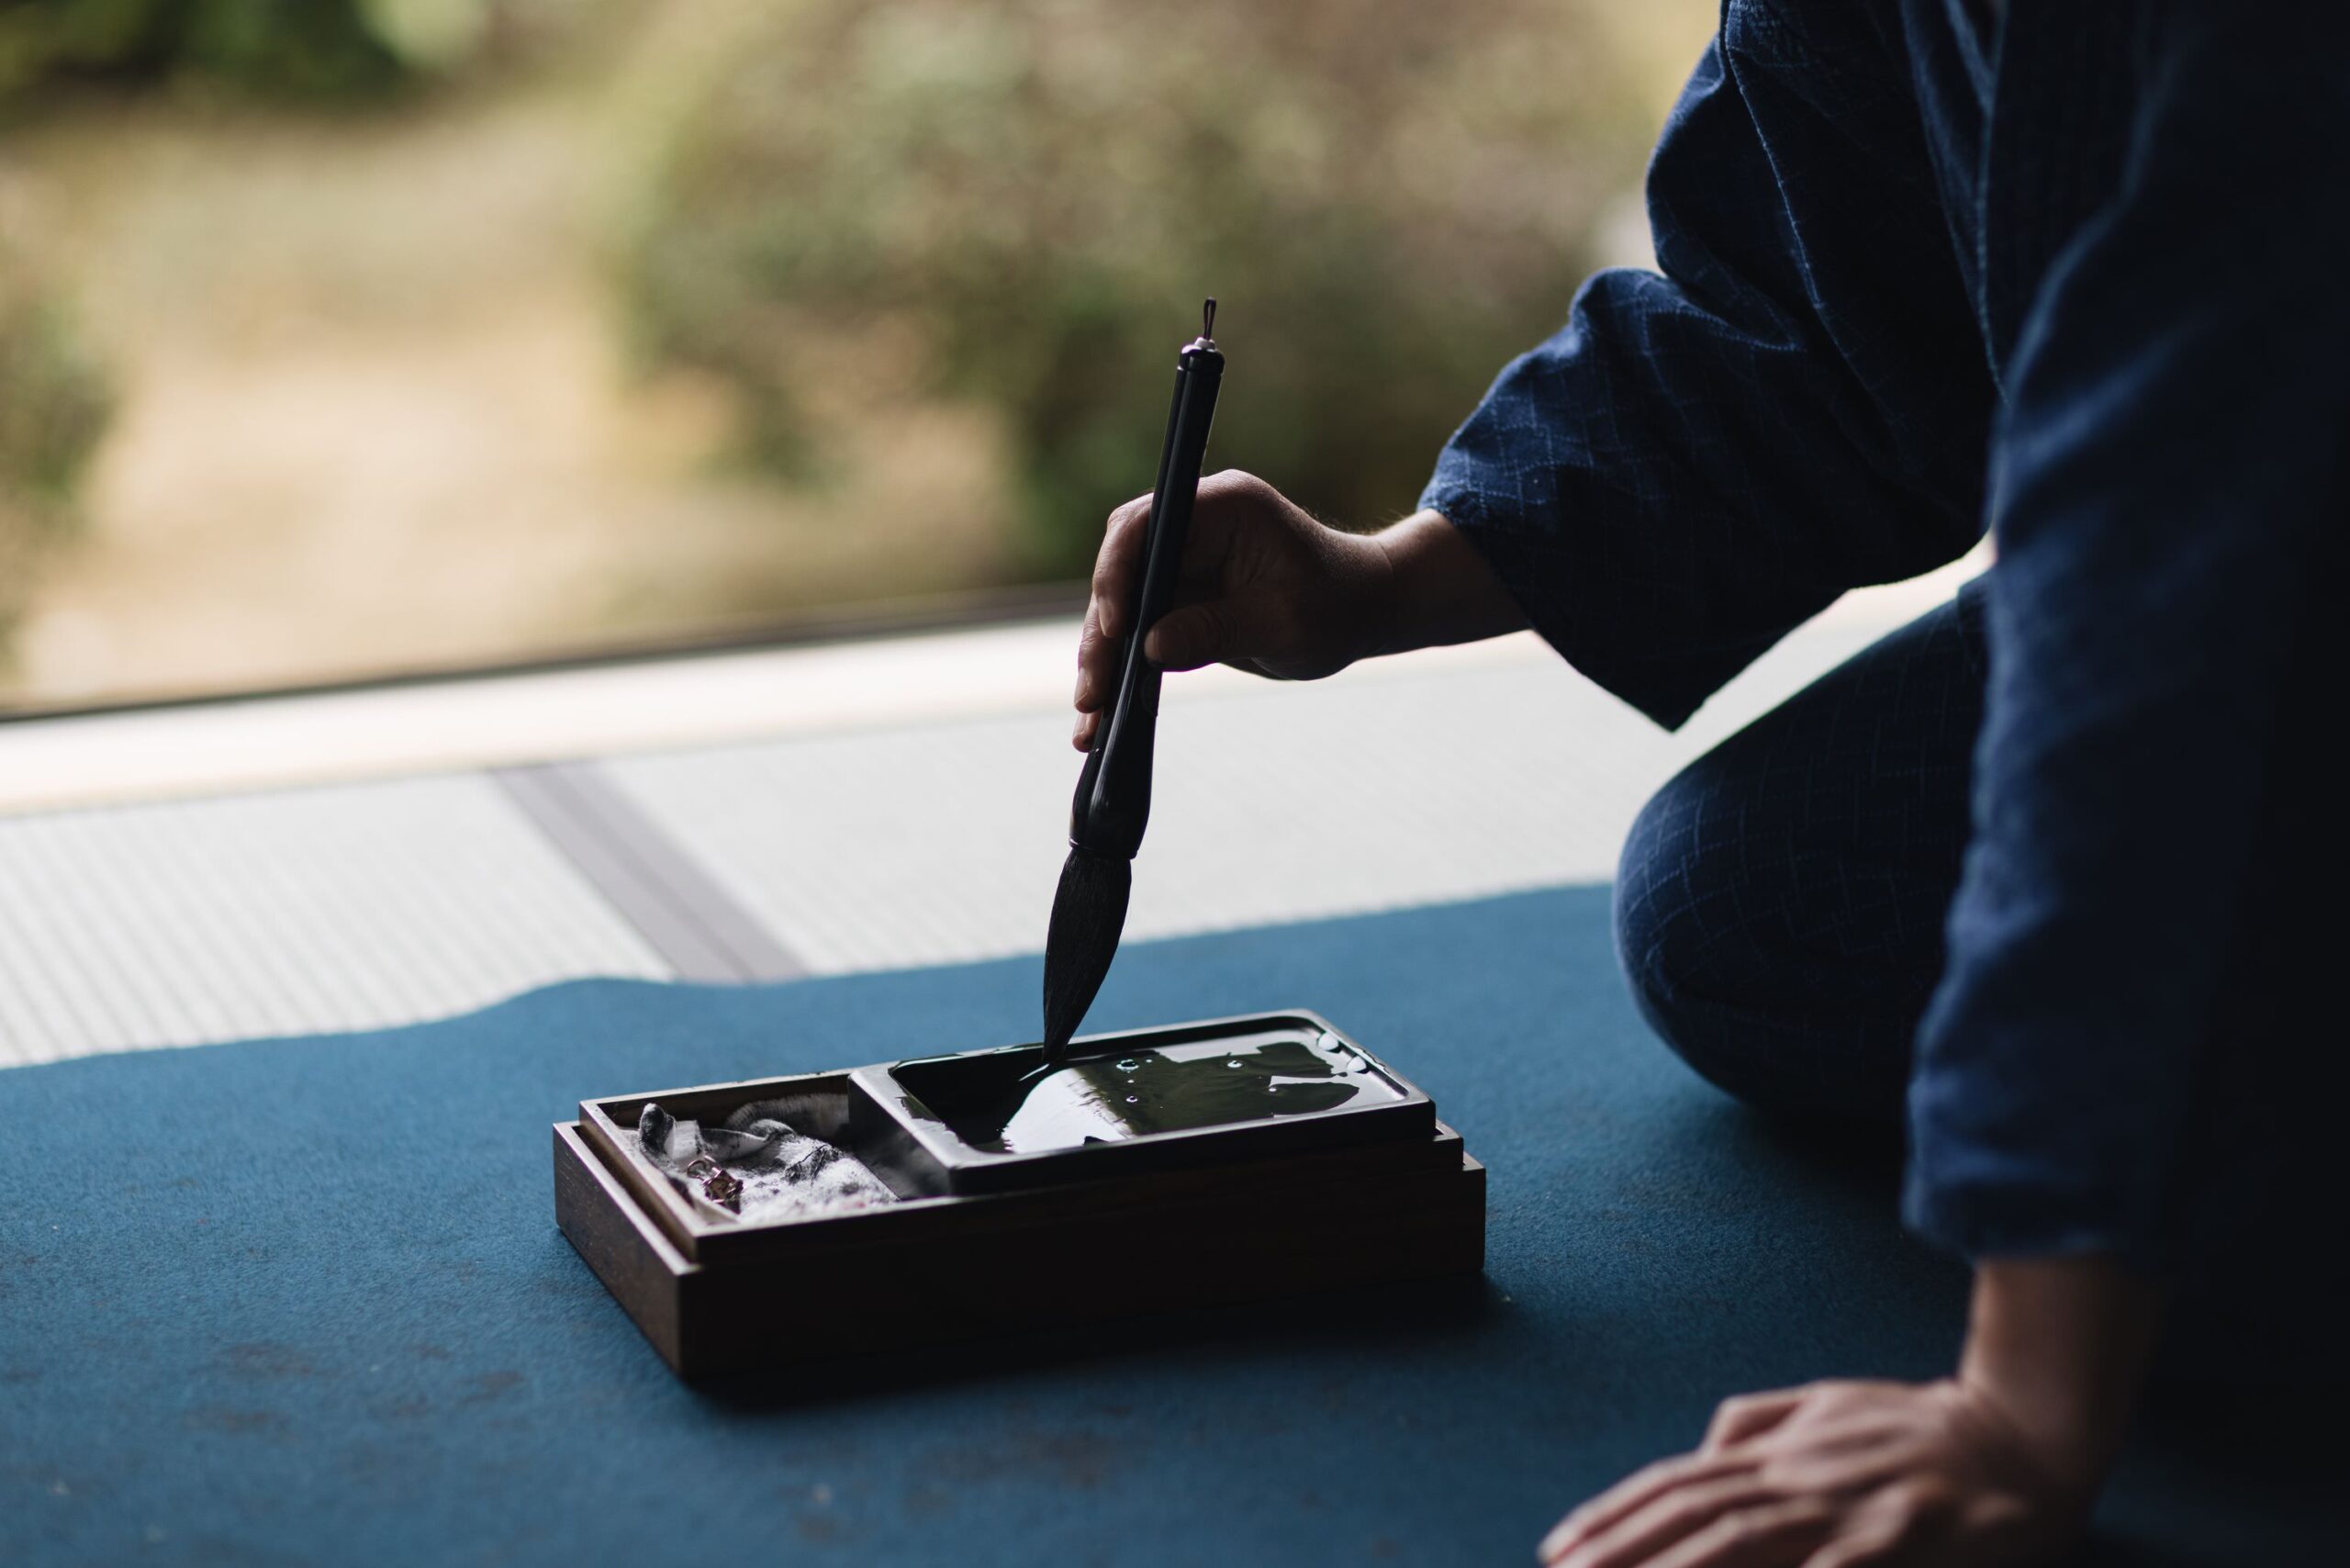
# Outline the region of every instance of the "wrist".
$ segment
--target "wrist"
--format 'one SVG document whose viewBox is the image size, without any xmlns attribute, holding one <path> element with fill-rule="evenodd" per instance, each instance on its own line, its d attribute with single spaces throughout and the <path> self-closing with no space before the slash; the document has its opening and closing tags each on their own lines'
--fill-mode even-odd
<svg viewBox="0 0 2350 1568">
<path fill-rule="evenodd" d="M 1423 510 L 1367 538 L 1382 563 L 1380 599 L 1374 614 L 1371 653 L 1388 654 L 1483 639 L 1523 629 L 1527 622 L 1516 601 L 1474 545 L 1442 513 Z"/>
<path fill-rule="evenodd" d="M 1402 617 L 1400 575 L 1395 558 L 1378 534 L 1340 536 L 1354 561 L 1351 599 L 1352 647 L 1348 663 L 1407 650 L 1398 636 Z"/>
<path fill-rule="evenodd" d="M 2132 1413 L 2160 1327 L 2162 1302 L 2160 1287 L 2104 1257 L 2080 1257 L 1984 1260 L 1977 1268 L 1966 1340 L 1956 1381 L 2006 1420 L 2057 1484 L 2083 1495 L 2094 1493 L 2109 1466 Z"/>
</svg>

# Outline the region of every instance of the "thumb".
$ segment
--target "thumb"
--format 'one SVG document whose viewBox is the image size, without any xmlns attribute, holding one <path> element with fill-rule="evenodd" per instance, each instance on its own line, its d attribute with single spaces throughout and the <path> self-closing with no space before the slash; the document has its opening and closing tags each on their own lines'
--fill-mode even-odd
<svg viewBox="0 0 2350 1568">
<path fill-rule="evenodd" d="M 1250 658 L 1266 651 L 1268 644 L 1260 607 L 1228 599 L 1183 607 L 1168 612 L 1152 627 L 1144 643 L 1145 656 L 1163 669 L 1180 671 L 1198 668 L 1208 664 Z"/>
</svg>

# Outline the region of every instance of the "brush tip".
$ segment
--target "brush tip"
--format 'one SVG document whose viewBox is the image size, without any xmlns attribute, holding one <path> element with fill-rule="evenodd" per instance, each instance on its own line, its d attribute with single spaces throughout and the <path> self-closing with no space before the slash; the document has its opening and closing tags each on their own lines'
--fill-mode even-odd
<svg viewBox="0 0 2350 1568">
<path fill-rule="evenodd" d="M 1049 1064 L 1059 1059 L 1096 996 L 1118 947 L 1131 888 L 1131 864 L 1124 858 L 1096 855 L 1073 846 L 1062 869 L 1048 927 L 1043 985 L 1045 1059 Z"/>
</svg>

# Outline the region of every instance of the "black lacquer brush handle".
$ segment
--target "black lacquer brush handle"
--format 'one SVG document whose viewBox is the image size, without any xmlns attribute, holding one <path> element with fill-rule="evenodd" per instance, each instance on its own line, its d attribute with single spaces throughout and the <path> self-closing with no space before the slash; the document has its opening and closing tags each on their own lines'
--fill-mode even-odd
<svg viewBox="0 0 2350 1568">
<path fill-rule="evenodd" d="M 1128 628 L 1121 654 L 1119 680 L 1111 704 L 1091 742 L 1073 803 L 1069 840 L 1087 852 L 1132 859 L 1140 846 L 1148 817 L 1161 671 L 1143 655 L 1145 634 L 1170 608 L 1180 575 L 1225 359 L 1212 339 L 1214 302 L 1206 305 L 1203 336 L 1182 349 L 1148 523 L 1142 568 L 1129 584 L 1122 623 Z"/>
</svg>

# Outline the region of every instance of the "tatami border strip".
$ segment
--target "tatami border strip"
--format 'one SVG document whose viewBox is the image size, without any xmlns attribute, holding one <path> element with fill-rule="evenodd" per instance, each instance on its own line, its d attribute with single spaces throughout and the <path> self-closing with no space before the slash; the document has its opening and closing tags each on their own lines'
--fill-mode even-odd
<svg viewBox="0 0 2350 1568">
<path fill-rule="evenodd" d="M 806 967 L 605 776 L 599 763 L 588 760 L 492 769 L 489 776 L 684 980 L 759 982 L 801 978 Z"/>
</svg>

